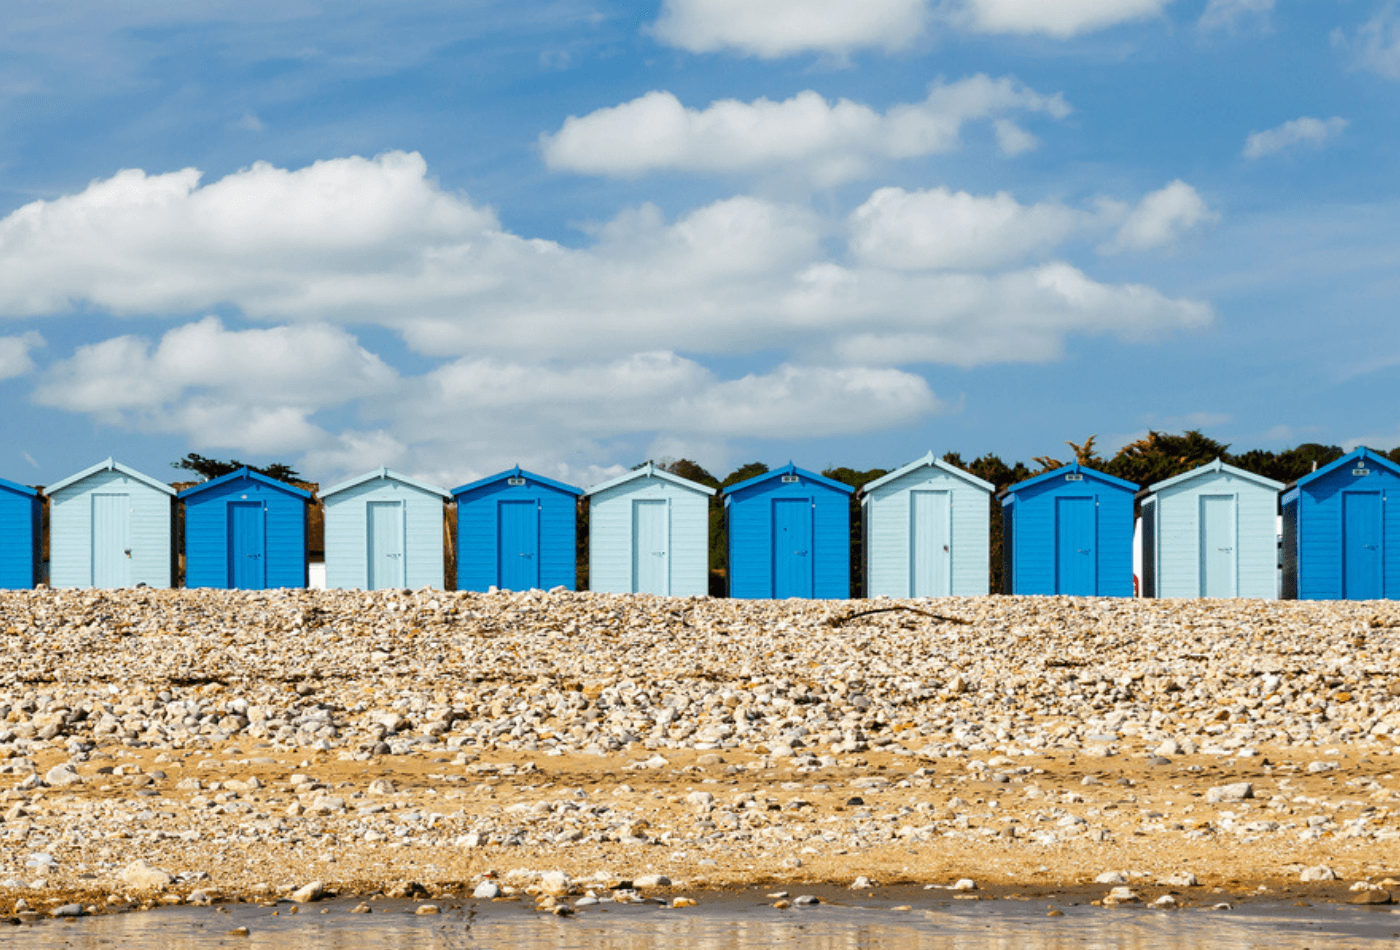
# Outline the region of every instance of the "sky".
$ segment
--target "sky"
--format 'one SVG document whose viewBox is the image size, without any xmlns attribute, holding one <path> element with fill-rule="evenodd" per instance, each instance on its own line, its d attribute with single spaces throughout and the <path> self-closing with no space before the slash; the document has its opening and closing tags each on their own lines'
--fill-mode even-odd
<svg viewBox="0 0 1400 950">
<path fill-rule="evenodd" d="M 1108 453 L 1148 432 L 1195 428 L 1240 450 L 1316 442 L 1387 449 L 1400 443 L 1400 329 L 1400 0 L 274 0 L 8 0 L 0 45 L 0 478 L 47 485 L 110 456 L 165 481 L 185 453 L 291 465 L 324 485 L 382 466 L 450 487 L 518 465 L 586 488 L 649 458 L 693 458 L 720 476 L 747 462 L 891 469 L 933 451 L 1029 460 L 1094 435 Z"/>
</svg>

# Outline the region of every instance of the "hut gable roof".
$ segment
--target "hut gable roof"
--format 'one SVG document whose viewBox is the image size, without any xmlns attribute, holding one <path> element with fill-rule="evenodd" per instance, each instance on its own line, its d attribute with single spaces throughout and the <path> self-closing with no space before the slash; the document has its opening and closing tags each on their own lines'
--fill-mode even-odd
<svg viewBox="0 0 1400 950">
<path fill-rule="evenodd" d="M 312 497 L 310 492 L 262 474 L 246 466 L 238 470 L 183 490 L 178 494 L 181 499 L 187 498 L 241 478 L 252 480 L 289 494 L 309 501 Z"/>
<path fill-rule="evenodd" d="M 785 475 L 797 475 L 821 485 L 843 492 L 848 495 L 854 492 L 853 487 L 818 474 L 797 467 L 790 461 L 786 466 L 759 475 L 724 489 L 723 494 L 727 497 L 772 479 Z"/>
<path fill-rule="evenodd" d="M 577 496 L 583 494 L 582 489 L 524 470 L 517 465 L 513 468 L 453 489 L 449 492 L 454 497 L 466 494 L 512 477 L 523 477 L 563 492 Z"/>
<path fill-rule="evenodd" d="M 1154 494 L 1160 491 L 1210 474 L 1225 473 L 1248 481 L 1265 488 L 1280 491 L 1284 488 L 1283 484 L 1263 476 L 1227 464 L 1218 458 L 1216 460 L 1179 475 L 1160 481 L 1149 486 L 1144 490 L 1144 494 Z"/>
<path fill-rule="evenodd" d="M 1080 474 L 1108 485 L 1135 493 L 1138 488 L 1136 484 L 1081 465 L 1077 462 L 1071 464 L 1024 481 L 1004 489 L 999 496 L 1003 498 L 1017 494 L 1031 487 L 1068 474 Z"/>
<path fill-rule="evenodd" d="M 51 497 L 56 493 L 68 488 L 100 472 L 107 471 L 119 472 L 155 489 L 172 496 L 176 495 L 175 490 L 169 486 L 109 458 L 108 459 L 60 481 L 47 488 L 45 493 Z"/>
<path fill-rule="evenodd" d="M 681 477 L 656 467 L 650 460 L 645 465 L 612 479 L 591 487 L 582 493 L 585 497 L 603 492 L 636 479 L 653 477 L 670 482 L 684 488 L 712 495 L 716 494 L 716 489 L 701 484 Z"/>
<path fill-rule="evenodd" d="M 1290 486 L 1300 488 L 1329 475 L 1336 470 L 1361 462 L 1377 465 L 1400 477 L 1400 466 L 1380 453 L 1363 446 L 1299 479 Z"/>
<path fill-rule="evenodd" d="M 8 490 L 13 492 L 31 497 L 35 497 L 39 494 L 38 490 L 0 477 L 0 489 Z"/>
<path fill-rule="evenodd" d="M 381 479 L 395 481 L 442 497 L 451 500 L 452 494 L 446 490 L 438 487 L 409 477 L 386 468 L 382 467 L 372 471 L 338 484 L 320 493 L 322 499 L 350 489 L 376 479 Z"/>
<path fill-rule="evenodd" d="M 939 458 L 938 459 L 931 450 L 927 455 L 866 484 L 861 491 L 866 494 L 885 485 L 895 481 L 921 468 L 930 467 L 939 469 L 987 492 L 995 492 L 995 486 Z"/>
</svg>

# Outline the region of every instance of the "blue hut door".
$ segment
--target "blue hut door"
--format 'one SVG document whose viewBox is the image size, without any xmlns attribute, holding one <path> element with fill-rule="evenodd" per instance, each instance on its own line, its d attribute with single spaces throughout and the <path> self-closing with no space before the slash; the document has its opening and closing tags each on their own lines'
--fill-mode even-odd
<svg viewBox="0 0 1400 950">
<path fill-rule="evenodd" d="M 669 558 L 669 503 L 665 500 L 636 500 L 633 507 L 633 590 L 637 593 L 664 595 L 669 594 L 670 563 Z"/>
<path fill-rule="evenodd" d="M 811 555 L 813 504 L 810 499 L 775 499 L 773 512 L 774 549 L 774 597 L 779 599 L 793 597 L 811 598 L 813 591 L 813 559 Z"/>
<path fill-rule="evenodd" d="M 92 585 L 97 588 L 119 588 L 129 586 L 131 581 L 130 518 L 130 500 L 128 494 L 93 494 L 92 499 Z"/>
<path fill-rule="evenodd" d="M 1096 594 L 1095 518 L 1096 504 L 1092 497 L 1064 497 L 1056 499 L 1056 593 L 1077 596 L 1092 596 Z"/>
<path fill-rule="evenodd" d="M 404 518 L 402 501 L 387 502 L 369 502 L 367 508 L 368 537 L 367 541 L 368 589 L 381 589 L 402 588 L 404 584 Z"/>
<path fill-rule="evenodd" d="M 535 500 L 523 501 L 502 501 L 499 508 L 500 552 L 499 575 L 501 588 L 509 590 L 527 590 L 539 587 L 539 506 Z"/>
<path fill-rule="evenodd" d="M 911 597 L 941 597 L 950 595 L 951 540 L 949 531 L 950 511 L 950 493 L 946 491 L 912 491 L 910 499 L 911 519 Z"/>
<path fill-rule="evenodd" d="M 1379 599 L 1383 597 L 1381 543 L 1382 502 L 1378 492 L 1343 492 L 1343 598 L 1353 600 Z"/>
<path fill-rule="evenodd" d="M 1236 596 L 1237 559 L 1236 530 L 1236 498 L 1232 495 L 1202 495 L 1199 500 L 1200 536 L 1200 596 L 1211 598 L 1232 598 Z"/>
<path fill-rule="evenodd" d="M 265 585 L 265 520 L 262 502 L 229 502 L 229 586 L 234 589 L 263 589 Z"/>
</svg>

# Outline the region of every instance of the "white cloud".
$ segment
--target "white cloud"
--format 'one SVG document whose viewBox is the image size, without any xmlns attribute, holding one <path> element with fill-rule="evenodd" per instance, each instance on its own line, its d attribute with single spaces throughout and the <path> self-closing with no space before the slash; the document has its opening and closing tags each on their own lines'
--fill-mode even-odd
<svg viewBox="0 0 1400 950">
<path fill-rule="evenodd" d="M 1323 147 L 1329 140 L 1339 135 L 1349 124 L 1348 120 L 1337 116 L 1326 120 L 1305 116 L 1284 123 L 1272 129 L 1251 133 L 1246 140 L 1242 155 L 1248 159 L 1256 159 L 1277 153 L 1298 146 L 1304 146 L 1316 149 Z"/>
<path fill-rule="evenodd" d="M 1391 0 L 1379 8 L 1370 20 L 1359 27 L 1354 37 L 1350 38 L 1339 28 L 1332 33 L 1332 40 L 1334 46 L 1351 51 L 1359 68 L 1369 70 L 1391 79 L 1400 79 L 1400 2 Z"/>
<path fill-rule="evenodd" d="M 850 216 L 851 250 L 861 261 L 875 266 L 903 270 L 926 269 L 980 269 L 998 267 L 1055 246 L 1084 225 L 1085 215 L 1056 202 L 1022 206 L 1006 191 L 983 197 L 941 188 L 914 192 L 892 187 L 879 189 Z"/>
<path fill-rule="evenodd" d="M 1186 234 L 1206 224 L 1219 220 L 1219 214 L 1211 209 L 1191 185 L 1177 179 L 1158 191 L 1149 194 L 1131 211 L 1113 239 L 1099 249 L 1104 253 L 1114 253 L 1125 250 L 1145 250 L 1170 245 Z"/>
<path fill-rule="evenodd" d="M 46 345 L 43 337 L 34 330 L 20 335 L 0 337 L 0 380 L 9 379 L 27 374 L 35 367 L 30 354 L 32 350 Z"/>
<path fill-rule="evenodd" d="M 1132 21 L 1157 16 L 1172 0 L 964 0 L 958 21 L 967 28 L 980 32 L 1006 34 L 1043 34 L 1063 39 Z"/>
<path fill-rule="evenodd" d="M 627 178 L 658 171 L 735 174 L 800 172 L 823 185 L 864 177 L 876 162 L 916 158 L 958 149 L 962 127 L 968 122 L 1003 117 L 1009 113 L 1044 113 L 1062 119 L 1070 110 L 1060 95 L 1045 96 L 1007 77 L 995 80 L 980 74 L 956 82 L 935 84 L 923 102 L 896 105 L 882 113 L 844 98 L 832 103 L 810 89 L 782 102 L 721 100 L 703 109 L 688 109 L 670 92 L 654 91 L 629 102 L 567 119 L 556 133 L 540 137 L 546 165 L 556 170 Z M 1013 124 L 997 125 L 998 139 L 1005 153 L 1013 155 L 1034 145 L 1034 138 Z"/>
<path fill-rule="evenodd" d="M 664 43 L 698 53 L 730 50 L 763 58 L 774 58 L 810 51 L 844 55 L 861 48 L 877 48 L 889 51 L 905 48 L 924 31 L 930 0 L 737 0 L 664 0 L 661 15 L 649 31 Z"/>
<path fill-rule="evenodd" d="M 1274 9 L 1275 0 L 1210 0 L 1198 23 L 1198 27 L 1204 30 L 1236 30 L 1242 21 L 1257 17 L 1262 18 Z"/>
<path fill-rule="evenodd" d="M 237 447 L 249 451 L 270 452 L 304 448 L 325 440 L 325 435 L 308 418 L 318 410 L 389 391 L 396 385 L 396 373 L 339 328 L 318 325 L 227 331 L 215 316 L 169 330 L 153 349 L 148 340 L 125 335 L 79 348 L 72 357 L 49 366 L 33 395 L 36 402 L 142 430 L 185 434 L 201 446 Z"/>
</svg>

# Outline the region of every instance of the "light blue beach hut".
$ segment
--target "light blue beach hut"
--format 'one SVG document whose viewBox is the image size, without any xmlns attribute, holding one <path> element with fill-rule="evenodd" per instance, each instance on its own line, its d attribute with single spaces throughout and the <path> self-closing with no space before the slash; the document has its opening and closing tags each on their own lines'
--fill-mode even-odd
<svg viewBox="0 0 1400 950">
<path fill-rule="evenodd" d="M 1005 593 L 1018 595 L 1133 596 L 1134 496 L 1138 485 L 1075 463 L 1011 486 L 1002 492 L 1004 581 Z"/>
<path fill-rule="evenodd" d="M 509 590 L 576 588 L 577 499 L 582 490 L 524 470 L 517 467 L 451 490 L 458 509 L 458 590 L 485 591 L 492 587 Z"/>
<path fill-rule="evenodd" d="M 34 587 L 38 577 L 41 506 L 38 490 L 0 478 L 0 588 L 21 589 Z"/>
<path fill-rule="evenodd" d="M 1366 600 L 1400 598 L 1400 466 L 1380 453 L 1362 447 L 1304 477 L 1285 490 L 1281 499 L 1283 530 L 1283 594 L 1284 598 Z"/>
<path fill-rule="evenodd" d="M 444 586 L 444 505 L 452 499 L 449 492 L 382 467 L 324 491 L 326 580 L 329 588 L 367 589 L 440 587 Z"/>
<path fill-rule="evenodd" d="M 864 572 L 867 596 L 912 597 L 975 596 L 989 593 L 989 541 L 990 505 L 995 486 L 930 454 L 865 485 L 861 496 Z"/>
<path fill-rule="evenodd" d="M 109 458 L 45 489 L 50 501 L 50 585 L 56 588 L 118 588 L 144 585 L 154 588 L 169 588 L 172 583 L 172 516 L 174 489 Z"/>
<path fill-rule="evenodd" d="M 639 468 L 589 489 L 584 494 L 589 500 L 589 586 L 593 591 L 681 596 L 695 596 L 708 594 L 708 554 L 709 498 L 715 490 L 655 467 L 650 461 Z"/>
<path fill-rule="evenodd" d="M 308 580 L 307 532 L 309 492 L 245 467 L 180 492 L 185 507 L 186 587 L 239 589 L 304 588 Z"/>
<path fill-rule="evenodd" d="M 1283 484 L 1229 465 L 1218 460 L 1150 486 L 1138 495 L 1142 538 L 1142 593 L 1144 597 L 1277 598 L 1277 524 L 1278 496 Z"/>
<path fill-rule="evenodd" d="M 850 486 L 789 464 L 727 488 L 724 493 L 729 544 L 728 575 L 730 596 L 740 598 L 792 598 L 847 599 L 850 595 Z"/>
</svg>

